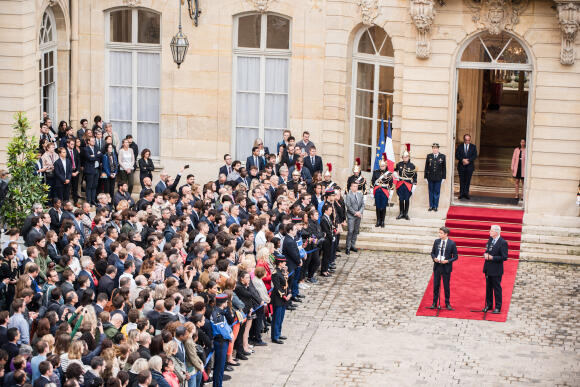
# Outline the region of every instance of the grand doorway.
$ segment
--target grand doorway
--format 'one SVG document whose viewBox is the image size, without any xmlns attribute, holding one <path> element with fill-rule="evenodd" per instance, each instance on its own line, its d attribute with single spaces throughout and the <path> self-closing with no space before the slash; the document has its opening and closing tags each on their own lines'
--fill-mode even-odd
<svg viewBox="0 0 580 387">
<path fill-rule="evenodd" d="M 527 51 L 519 40 L 514 36 L 504 31 L 496 36 L 484 31 L 466 43 L 457 63 L 457 110 L 454 138 L 456 147 L 463 142 L 464 135 L 469 134 L 478 152 L 470 188 L 470 200 L 459 200 L 459 179 L 455 161 L 454 168 L 453 203 L 470 204 L 523 206 L 525 195 L 525 182 L 520 182 L 519 193 L 515 189 L 515 180 L 512 176 L 512 157 L 521 140 L 527 140 L 529 95 L 532 66 Z M 522 153 L 522 162 L 517 157 L 516 168 L 525 174 L 527 147 Z"/>
</svg>

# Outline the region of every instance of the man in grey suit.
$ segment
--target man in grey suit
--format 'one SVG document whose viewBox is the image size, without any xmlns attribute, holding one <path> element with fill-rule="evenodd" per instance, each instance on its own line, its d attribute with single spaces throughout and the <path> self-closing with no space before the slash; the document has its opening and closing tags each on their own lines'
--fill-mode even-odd
<svg viewBox="0 0 580 387">
<path fill-rule="evenodd" d="M 363 194 L 358 191 L 358 183 L 354 180 L 350 186 L 350 190 L 345 199 L 347 221 L 348 229 L 346 244 L 346 254 L 349 255 L 351 251 L 358 252 L 358 250 L 355 246 L 357 237 L 359 233 L 362 216 L 364 209 L 364 201 Z"/>
</svg>

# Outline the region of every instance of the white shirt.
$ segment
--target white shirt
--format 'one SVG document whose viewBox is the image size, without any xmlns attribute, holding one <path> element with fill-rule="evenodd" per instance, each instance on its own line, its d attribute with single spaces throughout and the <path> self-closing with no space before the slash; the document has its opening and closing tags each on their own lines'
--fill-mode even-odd
<svg viewBox="0 0 580 387">
<path fill-rule="evenodd" d="M 63 169 L 65 173 L 65 178 L 66 176 L 66 158 L 60 158 L 61 161 L 63 165 Z"/>
<path fill-rule="evenodd" d="M 437 259 L 443 261 L 441 260 L 445 260 L 445 250 L 447 246 L 448 239 L 441 239 L 440 245 L 439 247 L 439 251 Z M 444 243 L 444 247 L 443 245 Z"/>
</svg>

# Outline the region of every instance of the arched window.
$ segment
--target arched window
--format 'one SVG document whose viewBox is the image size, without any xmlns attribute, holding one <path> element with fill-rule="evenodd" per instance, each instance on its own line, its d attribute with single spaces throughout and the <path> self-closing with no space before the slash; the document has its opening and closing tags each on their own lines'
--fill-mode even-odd
<svg viewBox="0 0 580 387">
<path fill-rule="evenodd" d="M 124 138 L 127 134 L 131 134 L 141 149 L 149 148 L 153 156 L 160 156 L 159 139 L 161 59 L 160 28 L 160 15 L 154 11 L 138 8 L 130 9 L 115 9 L 106 14 L 106 27 L 107 55 L 106 62 L 108 87 L 106 89 L 106 112 L 105 117 L 112 123 L 114 131 L 118 133 L 120 138 Z"/>
<path fill-rule="evenodd" d="M 238 158 L 249 156 L 254 140 L 259 137 L 264 140 L 264 146 L 269 148 L 271 153 L 277 152 L 276 145 L 282 138 L 283 131 L 288 128 L 289 94 L 290 46 L 291 23 L 289 19 L 275 14 L 247 14 L 234 18 L 234 72 L 233 129 L 232 144 L 236 144 L 232 151 Z"/>
<path fill-rule="evenodd" d="M 39 68 L 39 73 L 40 117 L 42 117 L 42 113 L 46 112 L 53 121 L 57 120 L 56 113 L 56 109 L 57 95 L 56 90 L 57 86 L 56 81 L 57 42 L 56 23 L 51 9 L 47 8 L 43 15 L 42 21 L 39 33 L 39 49 L 40 53 Z"/>
<path fill-rule="evenodd" d="M 391 40 L 383 29 L 377 26 L 372 26 L 359 32 L 355 40 L 353 56 L 353 78 L 351 116 L 351 160 L 360 158 L 362 171 L 371 171 L 374 163 L 374 158 L 379 142 L 381 119 L 385 119 L 385 131 L 387 117 L 391 117 L 393 105 L 394 79 L 394 52 Z"/>
</svg>

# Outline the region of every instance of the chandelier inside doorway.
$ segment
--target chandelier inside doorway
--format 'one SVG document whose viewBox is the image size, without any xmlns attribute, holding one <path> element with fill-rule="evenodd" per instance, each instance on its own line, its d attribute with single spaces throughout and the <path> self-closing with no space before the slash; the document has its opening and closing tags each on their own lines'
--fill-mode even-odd
<svg viewBox="0 0 580 387">
<path fill-rule="evenodd" d="M 497 35 L 493 35 L 488 32 L 485 32 L 472 41 L 466 48 L 461 58 L 461 62 L 467 62 L 504 63 L 517 63 L 524 64 L 529 63 L 527 54 L 525 50 L 522 46 L 514 37 L 509 34 L 504 32 Z"/>
</svg>

